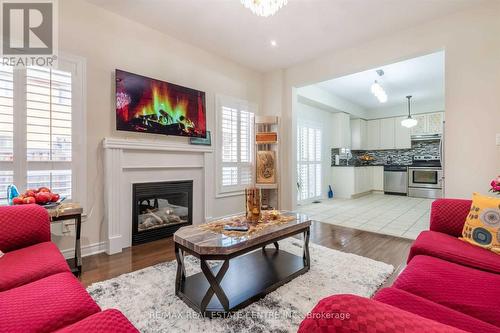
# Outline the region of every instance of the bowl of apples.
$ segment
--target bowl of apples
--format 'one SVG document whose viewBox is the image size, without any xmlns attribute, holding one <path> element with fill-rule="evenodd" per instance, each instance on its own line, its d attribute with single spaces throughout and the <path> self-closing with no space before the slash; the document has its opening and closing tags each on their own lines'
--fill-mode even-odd
<svg viewBox="0 0 500 333">
<path fill-rule="evenodd" d="M 15 205 L 30 204 L 36 204 L 47 207 L 51 207 L 56 206 L 62 201 L 60 195 L 52 192 L 49 188 L 45 187 L 41 187 L 37 189 L 28 189 L 22 194 L 12 199 L 12 203 Z"/>
</svg>

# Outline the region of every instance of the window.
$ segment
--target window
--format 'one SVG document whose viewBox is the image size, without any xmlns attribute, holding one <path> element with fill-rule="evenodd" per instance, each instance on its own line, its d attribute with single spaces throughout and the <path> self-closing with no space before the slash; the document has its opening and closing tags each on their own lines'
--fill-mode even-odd
<svg viewBox="0 0 500 333">
<path fill-rule="evenodd" d="M 217 107 L 218 111 L 217 118 L 219 133 L 217 144 L 218 148 L 218 194 L 239 193 L 246 187 L 253 183 L 254 139 L 254 112 L 248 102 L 242 101 L 227 97 L 218 96 L 217 101 Z"/>
<path fill-rule="evenodd" d="M 84 62 L 79 59 L 68 60 L 59 58 L 59 67 L 55 69 L 39 67 L 29 67 L 25 69 L 15 69 L 5 66 L 0 68 L 0 204 L 6 204 L 6 187 L 13 182 L 21 191 L 27 188 L 49 187 L 69 200 L 75 200 L 84 204 L 86 197 L 85 185 L 86 167 L 84 138 L 85 132 L 85 118 L 83 112 L 83 76 Z"/>
<path fill-rule="evenodd" d="M 322 133 L 320 125 L 314 125 L 302 123 L 298 125 L 297 134 L 297 176 L 298 194 L 297 199 L 299 202 L 319 198 L 321 197 L 322 177 L 322 158 L 321 154 L 322 146 Z"/>
<path fill-rule="evenodd" d="M 7 196 L 7 186 L 13 182 L 13 146 L 14 140 L 13 136 L 14 132 L 14 112 L 13 108 L 14 74 L 12 67 L 0 65 L 0 204 L 5 204 Z"/>
</svg>

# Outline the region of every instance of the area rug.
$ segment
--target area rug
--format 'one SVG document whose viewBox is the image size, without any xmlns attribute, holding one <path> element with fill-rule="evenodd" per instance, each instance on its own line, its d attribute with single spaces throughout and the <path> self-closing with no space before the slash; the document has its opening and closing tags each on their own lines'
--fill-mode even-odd
<svg viewBox="0 0 500 333">
<path fill-rule="evenodd" d="M 176 270 L 176 261 L 167 262 L 91 285 L 87 289 L 90 294 L 103 309 L 116 308 L 122 311 L 141 332 L 187 332 L 191 333 L 204 332 L 208 333 L 247 332 L 271 332 L 275 333 L 296 332 L 301 321 L 319 300 L 330 295 L 348 293 L 370 297 L 394 270 L 393 266 L 367 258 L 334 250 L 310 243 L 311 267 L 310 271 L 276 290 L 260 300 L 239 311 L 229 318 L 220 318 L 210 319 L 201 317 L 174 295 L 174 285 Z M 302 255 L 302 241 L 293 239 L 280 240 L 280 249 L 298 255 Z M 199 261 L 191 255 L 185 258 L 187 276 L 199 272 Z"/>
</svg>

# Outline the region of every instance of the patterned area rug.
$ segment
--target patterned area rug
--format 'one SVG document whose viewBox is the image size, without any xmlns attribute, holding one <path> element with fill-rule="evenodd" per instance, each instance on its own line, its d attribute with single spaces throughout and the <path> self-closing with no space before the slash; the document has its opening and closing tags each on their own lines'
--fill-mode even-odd
<svg viewBox="0 0 500 333">
<path fill-rule="evenodd" d="M 176 261 L 167 262 L 91 285 L 87 290 L 102 308 L 119 308 L 141 332 L 215 332 L 219 333 L 236 332 L 271 332 L 275 333 L 296 332 L 302 319 L 320 299 L 333 294 L 351 293 L 367 297 L 371 296 L 393 271 L 393 266 L 363 257 L 334 250 L 314 244 L 310 244 L 311 268 L 309 272 L 295 279 L 258 301 L 239 311 L 229 318 L 210 319 L 201 317 L 175 296 L 174 288 Z M 302 241 L 293 239 L 280 240 L 280 249 L 298 255 L 302 254 Z M 199 272 L 199 261 L 190 255 L 185 258 L 187 276 Z"/>
</svg>

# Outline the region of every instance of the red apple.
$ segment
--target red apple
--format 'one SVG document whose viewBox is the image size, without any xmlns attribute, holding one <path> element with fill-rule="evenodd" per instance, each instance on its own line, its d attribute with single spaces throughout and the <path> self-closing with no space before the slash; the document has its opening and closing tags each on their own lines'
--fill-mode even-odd
<svg viewBox="0 0 500 333">
<path fill-rule="evenodd" d="M 52 193 L 51 200 L 51 202 L 56 202 L 60 199 L 60 195 L 56 193 Z"/>
<path fill-rule="evenodd" d="M 27 204 L 34 204 L 36 203 L 36 199 L 33 197 L 27 197 L 24 199 L 24 203 Z"/>
<path fill-rule="evenodd" d="M 36 193 L 36 190 L 30 189 L 28 190 L 24 193 L 25 196 L 30 197 L 35 197 Z"/>
<path fill-rule="evenodd" d="M 39 191 L 41 192 L 37 193 L 35 198 L 37 204 L 45 204 L 51 200 L 51 196 L 50 192 Z"/>
<path fill-rule="evenodd" d="M 40 187 L 38 190 L 39 194 L 41 192 L 49 192 L 50 194 L 51 190 L 49 188 L 45 187 Z"/>
<path fill-rule="evenodd" d="M 14 198 L 13 199 L 13 204 L 16 205 L 20 205 L 24 203 L 24 198 L 23 198 L 19 196 Z"/>
</svg>

